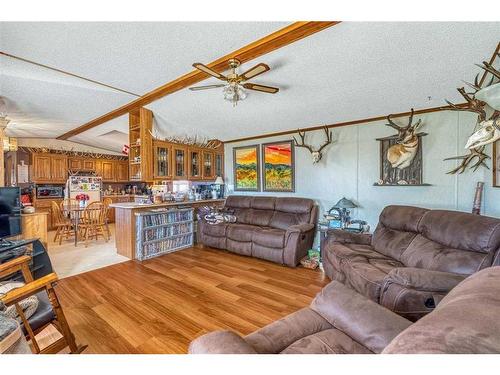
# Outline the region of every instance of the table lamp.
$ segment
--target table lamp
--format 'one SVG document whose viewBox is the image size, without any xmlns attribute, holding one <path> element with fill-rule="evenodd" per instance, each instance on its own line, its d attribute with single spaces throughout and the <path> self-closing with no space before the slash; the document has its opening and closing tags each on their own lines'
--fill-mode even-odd
<svg viewBox="0 0 500 375">
<path fill-rule="evenodd" d="M 335 210 L 338 212 L 340 219 L 342 223 L 342 228 L 346 228 L 350 221 L 350 213 L 349 209 L 355 208 L 359 207 L 357 205 L 350 200 L 349 200 L 344 197 L 338 201 L 330 210 L 329 213 L 333 210 Z"/>
<path fill-rule="evenodd" d="M 222 190 L 221 186 L 224 185 L 224 181 L 221 176 L 217 176 L 214 183 L 216 186 L 216 194 L 217 194 L 216 198 L 222 198 Z"/>
</svg>

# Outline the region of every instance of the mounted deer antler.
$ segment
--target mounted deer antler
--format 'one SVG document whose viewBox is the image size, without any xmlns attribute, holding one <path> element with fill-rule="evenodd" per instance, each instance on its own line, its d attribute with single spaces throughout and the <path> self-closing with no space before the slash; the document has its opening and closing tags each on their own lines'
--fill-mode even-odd
<svg viewBox="0 0 500 375">
<path fill-rule="evenodd" d="M 310 145 L 305 144 L 305 131 L 298 130 L 298 133 L 301 139 L 300 145 L 295 137 L 293 137 L 294 141 L 296 147 L 301 147 L 305 148 L 311 152 L 313 159 L 313 164 L 318 163 L 322 158 L 322 151 L 327 145 L 331 144 L 333 140 L 331 131 L 329 131 L 328 127 L 324 125 L 325 136 L 326 134 L 326 139 L 324 143 L 320 146 L 318 150 L 314 150 Z"/>
<path fill-rule="evenodd" d="M 483 109 L 486 103 L 474 97 L 475 93 L 471 95 L 467 93 L 463 87 L 457 89 L 462 96 L 466 101 L 467 106 L 461 107 L 456 105 L 445 99 L 446 103 L 452 108 L 443 107 L 440 109 L 446 110 L 461 111 L 465 111 L 477 113 L 479 115 L 478 122 L 486 121 L 486 111 Z"/>
<path fill-rule="evenodd" d="M 413 125 L 414 110 L 412 107 L 410 116 L 408 121 L 408 125 L 404 126 L 399 126 L 391 120 L 391 115 L 386 116 L 389 123 L 385 125 L 391 127 L 398 131 L 397 138 L 397 143 L 388 148 L 387 153 L 387 159 L 393 168 L 403 169 L 409 167 L 411 163 L 416 155 L 418 149 L 419 141 L 416 131 L 421 124 L 421 118 Z"/>
<path fill-rule="evenodd" d="M 472 164 L 469 168 L 475 171 L 482 165 L 489 169 L 488 165 L 485 162 L 485 160 L 491 158 L 484 153 L 485 146 L 480 146 L 482 147 L 474 148 L 470 149 L 468 154 L 460 156 L 447 158 L 443 160 L 462 160 L 459 166 L 446 173 L 449 174 L 453 174 L 457 173 L 462 174 L 473 160 L 477 158 L 476 163 Z"/>
</svg>

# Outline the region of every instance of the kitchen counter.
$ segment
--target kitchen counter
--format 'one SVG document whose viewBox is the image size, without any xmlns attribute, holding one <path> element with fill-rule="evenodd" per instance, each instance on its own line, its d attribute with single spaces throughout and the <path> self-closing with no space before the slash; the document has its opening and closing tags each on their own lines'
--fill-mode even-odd
<svg viewBox="0 0 500 375">
<path fill-rule="evenodd" d="M 211 199 L 207 200 L 188 201 L 176 202 L 152 203 L 125 202 L 117 203 L 110 204 L 110 207 L 115 208 L 127 209 L 131 209 L 142 208 L 140 209 L 149 208 L 156 208 L 173 206 L 186 205 L 208 205 L 216 203 L 221 203 L 225 201 L 225 199 Z"/>
<path fill-rule="evenodd" d="M 192 206 L 195 210 L 200 207 L 208 205 L 215 206 L 223 206 L 225 199 L 212 199 L 208 200 L 189 201 L 177 202 L 153 203 L 119 202 L 110 204 L 110 207 L 115 209 L 115 231 L 121 235 L 115 236 L 117 253 L 131 259 L 135 259 L 136 235 L 136 213 L 150 210 L 156 208 L 183 206 Z"/>
</svg>

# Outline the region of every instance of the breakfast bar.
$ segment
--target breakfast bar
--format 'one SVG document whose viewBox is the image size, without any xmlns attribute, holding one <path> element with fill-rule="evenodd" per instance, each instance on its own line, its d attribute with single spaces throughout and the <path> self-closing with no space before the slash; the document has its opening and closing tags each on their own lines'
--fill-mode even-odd
<svg viewBox="0 0 500 375">
<path fill-rule="evenodd" d="M 211 199 L 209 200 L 188 201 L 176 202 L 152 203 L 142 203 L 130 202 L 114 203 L 109 206 L 115 209 L 115 217 L 116 245 L 117 253 L 131 259 L 136 259 L 136 240 L 137 228 L 136 221 L 137 213 L 163 208 L 171 208 L 190 207 L 195 209 L 205 206 L 223 206 L 225 199 Z"/>
</svg>

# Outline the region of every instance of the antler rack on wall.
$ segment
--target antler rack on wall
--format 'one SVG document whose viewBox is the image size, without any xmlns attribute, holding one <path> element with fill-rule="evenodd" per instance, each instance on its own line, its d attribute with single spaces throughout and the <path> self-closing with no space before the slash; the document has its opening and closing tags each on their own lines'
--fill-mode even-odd
<svg viewBox="0 0 500 375">
<path fill-rule="evenodd" d="M 118 155 L 104 154 L 102 153 L 78 151 L 73 149 L 68 150 L 64 149 L 52 149 L 44 147 L 29 147 L 23 146 L 18 148 L 24 152 L 37 153 L 48 153 L 64 155 L 77 157 L 94 158 L 98 159 L 119 160 L 127 160 L 127 157 Z"/>
</svg>

